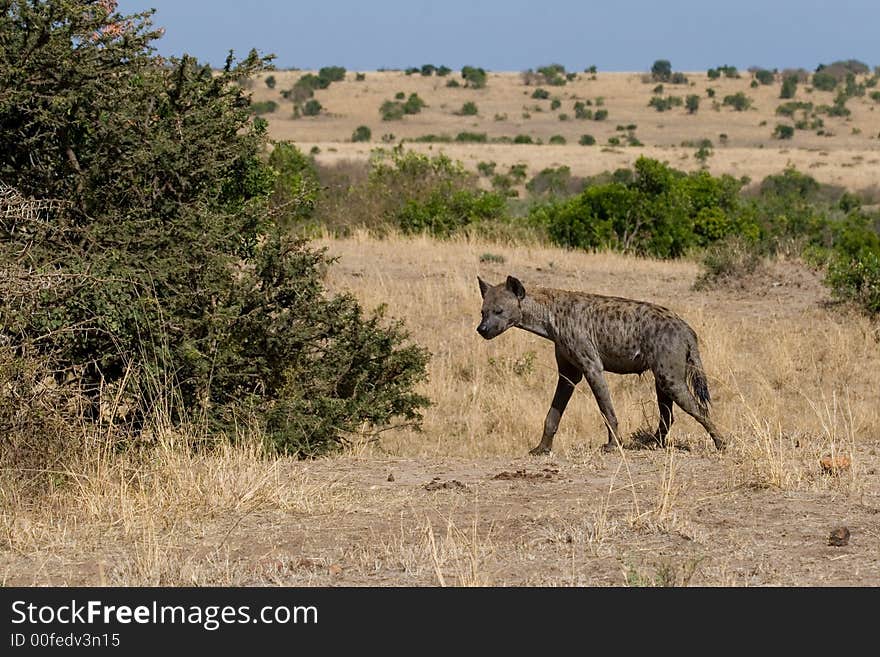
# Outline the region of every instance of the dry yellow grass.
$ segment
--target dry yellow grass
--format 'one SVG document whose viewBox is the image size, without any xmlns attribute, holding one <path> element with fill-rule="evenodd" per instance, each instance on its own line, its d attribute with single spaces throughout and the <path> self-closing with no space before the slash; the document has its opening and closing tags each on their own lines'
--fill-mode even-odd
<svg viewBox="0 0 880 657">
<path fill-rule="evenodd" d="M 824 117 L 826 135 L 817 135 L 815 130 L 797 130 L 794 139 L 782 141 L 771 137 L 777 123 L 792 123 L 774 112 L 780 104 L 780 83 L 750 88 L 751 75 L 744 72 L 742 79 L 709 80 L 705 71 L 688 73 L 691 85 L 665 85 L 665 95 L 698 95 L 702 99 L 699 111 L 690 116 L 682 106 L 660 113 L 648 106 L 655 84 L 642 82 L 642 73 L 598 73 L 594 81 L 586 73 L 562 87 L 543 87 L 562 102 L 560 109 L 550 111 L 550 101 L 530 98 L 536 86 L 526 86 L 520 73 L 490 73 L 486 89 L 447 88 L 446 80 L 460 77 L 456 71 L 445 78 L 405 75 L 402 71 L 366 72 L 364 81 L 355 81 L 354 73 L 315 94 L 326 111 L 317 117 L 292 118 L 292 104 L 280 97 L 305 71 L 276 71 L 277 86 L 269 91 L 261 77 L 253 82 L 253 100 L 276 100 L 279 110 L 267 116 L 271 138 L 296 141 L 306 151 L 319 148 L 318 160 L 328 164 L 347 159 L 365 160 L 385 135 L 393 135 L 392 144 L 430 134 L 454 137 L 461 132 L 485 132 L 490 139 L 527 134 L 545 145 L 483 144 L 406 144 L 410 148 L 423 152 L 444 152 L 474 169 L 479 161 L 496 161 L 502 170 L 516 163 L 526 163 L 531 176 L 546 167 L 568 165 L 575 176 L 587 176 L 630 165 L 642 154 L 689 171 L 701 165 L 694 157 L 695 147 L 681 145 L 709 138 L 716 147 L 706 163 L 711 173 L 750 177 L 756 181 L 792 165 L 822 181 L 860 190 L 876 188 L 880 161 L 880 105 L 867 96 L 848 100 L 851 117 Z M 417 93 L 428 105 L 421 113 L 396 121 L 381 121 L 379 106 L 399 93 Z M 726 107 L 714 110 L 705 90 L 714 88 L 716 101 L 742 90 L 753 102 L 752 108 L 741 113 Z M 606 121 L 575 120 L 574 102 L 600 99 L 609 113 Z M 616 127 L 636 124 L 635 134 L 645 146 L 608 148 L 608 138 L 623 135 Z M 832 105 L 834 93 L 808 89 L 801 83 L 795 100 Z M 351 143 L 351 134 L 359 124 L 371 127 L 373 143 Z M 454 113 L 468 100 L 478 104 L 478 116 L 459 116 Z M 598 145 L 584 148 L 577 143 L 582 134 L 593 134 Z M 566 145 L 546 145 L 552 135 L 563 135 Z M 563 112 L 570 117 L 566 122 L 558 119 Z"/>
<path fill-rule="evenodd" d="M 348 455 L 305 462 L 260 456 L 257 435 L 207 454 L 190 448 L 186 438 L 161 429 L 153 446 L 135 454 L 114 454 L 105 437 L 84 436 L 91 446 L 78 459 L 59 467 L 53 488 L 37 496 L 24 495 L 13 472 L 0 471 L 0 581 L 7 584 L 186 584 L 623 585 L 880 584 L 880 541 L 874 515 L 880 506 L 880 411 L 876 402 L 880 363 L 875 330 L 864 318 L 821 304 L 825 293 L 812 272 L 783 261 L 747 288 L 692 292 L 697 265 L 527 246 L 395 237 L 380 241 L 361 233 L 351 238 L 318 240 L 341 260 L 329 270 L 329 287 L 353 291 L 367 307 L 386 302 L 391 316 L 404 319 L 414 339 L 431 349 L 430 380 L 422 389 L 433 401 L 421 431 L 386 432 L 378 444 L 356 444 Z M 593 396 L 580 386 L 563 420 L 552 457 L 530 458 L 524 455 L 537 441 L 555 382 L 551 343 L 516 329 L 486 343 L 474 331 L 479 315 L 478 273 L 492 282 L 514 272 L 528 285 L 546 285 L 647 299 L 672 307 L 697 329 L 714 399 L 713 416 L 733 441 L 727 453 L 717 454 L 699 425 L 678 411 L 668 450 L 600 453 L 606 435 Z M 628 432 L 658 421 L 650 374 L 641 377 L 608 375 L 622 430 Z M 846 549 L 827 546 L 827 530 L 847 523 L 854 537 Z M 835 474 L 823 473 L 818 460 L 825 454 L 848 456 L 851 467 Z M 488 252 L 497 262 L 479 261 Z"/>
</svg>

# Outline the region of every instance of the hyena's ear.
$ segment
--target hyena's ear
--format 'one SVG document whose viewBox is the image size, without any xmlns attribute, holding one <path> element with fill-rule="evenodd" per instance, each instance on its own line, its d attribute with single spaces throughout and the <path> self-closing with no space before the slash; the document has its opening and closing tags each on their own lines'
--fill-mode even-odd
<svg viewBox="0 0 880 657">
<path fill-rule="evenodd" d="M 481 296 L 484 298 L 486 293 L 491 286 L 485 281 L 480 277 L 478 275 L 478 279 Z"/>
<path fill-rule="evenodd" d="M 514 294 L 518 299 L 522 300 L 526 294 L 525 289 L 522 283 L 516 278 L 512 276 L 508 276 L 506 282 L 506 289 Z"/>
</svg>

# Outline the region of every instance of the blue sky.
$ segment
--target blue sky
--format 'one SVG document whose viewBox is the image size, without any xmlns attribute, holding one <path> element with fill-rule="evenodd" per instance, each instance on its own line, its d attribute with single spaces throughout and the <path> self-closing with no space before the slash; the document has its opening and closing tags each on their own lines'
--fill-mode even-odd
<svg viewBox="0 0 880 657">
<path fill-rule="evenodd" d="M 234 0 L 119 0 L 120 12 L 129 13 L 155 7 L 154 23 L 167 31 L 156 44 L 161 55 L 189 54 L 214 65 L 222 64 L 230 47 L 242 56 L 253 47 L 265 54 L 274 53 L 276 67 L 316 68 L 336 64 L 355 71 L 416 66 L 428 63 L 459 69 L 466 64 L 494 71 L 518 71 L 558 62 L 575 72 L 594 64 L 602 71 L 646 71 L 656 59 L 670 59 L 675 70 L 700 70 L 719 65 L 815 68 L 816 64 L 854 57 L 872 66 L 880 64 L 880 0 L 725 0 L 671 0 L 535 1 L 425 0 Z"/>
</svg>

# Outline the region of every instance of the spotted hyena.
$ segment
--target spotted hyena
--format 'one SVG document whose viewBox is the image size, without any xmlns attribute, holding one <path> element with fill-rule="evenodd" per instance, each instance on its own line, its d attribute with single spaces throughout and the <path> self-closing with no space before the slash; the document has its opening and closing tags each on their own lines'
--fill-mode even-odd
<svg viewBox="0 0 880 657">
<path fill-rule="evenodd" d="M 659 426 L 653 437 L 662 446 L 673 421 L 673 402 L 699 422 L 708 431 L 717 449 L 723 449 L 725 441 L 709 417 L 710 395 L 698 350 L 696 333 L 685 321 L 668 309 L 651 303 L 622 298 L 545 288 L 526 289 L 518 279 L 509 275 L 504 283 L 493 286 L 478 277 L 483 302 L 478 333 L 488 341 L 512 327 L 524 329 L 554 342 L 559 378 L 550 409 L 545 420 L 541 442 L 530 453 L 535 454 L 549 453 L 561 417 L 577 383 L 584 377 L 593 392 L 608 429 L 607 449 L 615 449 L 618 441 L 618 424 L 603 371 L 622 374 L 639 374 L 649 370 L 653 371 L 660 415 Z"/>
</svg>

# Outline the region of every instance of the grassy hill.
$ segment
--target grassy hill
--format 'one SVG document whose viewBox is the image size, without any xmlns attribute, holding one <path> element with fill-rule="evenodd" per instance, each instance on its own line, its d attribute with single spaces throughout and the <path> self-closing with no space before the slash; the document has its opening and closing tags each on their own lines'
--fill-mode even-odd
<svg viewBox="0 0 880 657">
<path fill-rule="evenodd" d="M 645 73 L 579 73 L 563 86 L 551 86 L 519 72 L 490 72 L 484 89 L 468 88 L 457 70 L 443 77 L 392 71 L 347 72 L 345 78 L 313 93 L 322 108 L 318 115 L 294 117 L 294 102 L 284 96 L 307 71 L 275 71 L 250 81 L 254 102 L 274 101 L 278 107 L 265 115 L 273 139 L 293 140 L 305 150 L 316 149 L 319 163 L 367 159 L 372 148 L 406 142 L 411 149 L 446 153 L 473 169 L 482 161 L 493 161 L 504 167 L 524 162 L 531 176 L 546 167 L 566 165 L 579 177 L 630 165 L 641 154 L 690 170 L 706 165 L 713 174 L 728 173 L 757 180 L 791 165 L 821 181 L 861 191 L 876 190 L 880 148 L 880 114 L 875 86 L 866 86 L 864 95 L 846 100 L 847 116 L 829 115 L 827 108 L 833 108 L 838 91 L 824 91 L 800 82 L 793 99 L 781 99 L 782 75 L 777 73 L 772 84 L 753 87 L 753 75 L 743 70 L 738 78 L 710 79 L 706 72 L 686 72 L 687 84 L 660 84 Z M 403 103 L 414 93 L 426 104 L 418 113 L 383 121 L 379 107 L 401 95 Z M 661 112 L 649 104 L 652 98 L 679 97 L 683 103 Z M 744 93 L 750 107 L 739 112 L 724 99 Z M 789 102 L 810 103 L 789 116 L 776 113 L 779 106 Z M 352 134 L 361 125 L 371 130 L 371 142 L 352 142 Z M 485 134 L 486 143 L 455 142 L 460 133 Z M 789 140 L 774 137 L 777 125 L 797 126 Z M 694 156 L 705 139 L 712 144 L 705 162 Z M 698 109 L 691 114 L 685 104 L 688 95 L 699 97 Z M 875 76 L 864 74 L 857 77 L 859 84 L 876 84 Z M 591 135 L 597 142 L 592 147 L 578 144 L 583 135 Z M 462 114 L 465 103 L 475 104 L 477 115 Z M 575 103 L 583 103 L 579 114 L 591 113 L 594 119 L 578 118 Z M 450 143 L 415 143 L 430 136 Z M 273 90 L 264 83 L 269 74 L 275 79 Z M 534 98 L 538 89 L 545 90 L 547 98 Z M 550 144 L 553 137 L 565 139 L 565 144 Z M 600 110 L 608 112 L 603 120 L 594 120 Z M 518 137 L 535 143 L 510 143 Z M 447 86 L 453 79 L 459 86 Z"/>
</svg>

